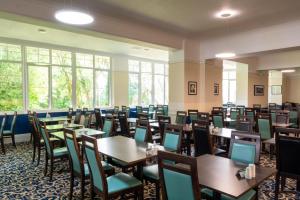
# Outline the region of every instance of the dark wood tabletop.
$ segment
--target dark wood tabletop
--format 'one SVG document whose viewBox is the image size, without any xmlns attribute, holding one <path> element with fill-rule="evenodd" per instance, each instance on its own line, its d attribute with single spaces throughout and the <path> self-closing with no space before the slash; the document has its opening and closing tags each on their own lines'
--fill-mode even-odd
<svg viewBox="0 0 300 200">
<path fill-rule="evenodd" d="M 230 139 L 231 137 L 231 135 L 232 131 L 236 131 L 236 129 L 224 128 L 219 128 L 218 130 L 214 129 L 211 135 L 218 137 L 226 138 Z"/>
<path fill-rule="evenodd" d="M 137 123 L 135 122 L 139 119 L 137 118 L 127 118 L 128 123 Z M 157 120 L 153 119 L 149 119 L 149 123 L 153 123 L 158 122 Z"/>
<path fill-rule="evenodd" d="M 66 126 L 63 124 L 47 125 L 46 128 L 49 131 L 60 131 L 64 129 L 65 128 L 77 129 L 78 128 L 83 128 L 83 125 L 78 124 L 74 124 L 68 123 Z"/>
<path fill-rule="evenodd" d="M 101 137 L 104 133 L 105 135 L 105 132 L 93 129 L 85 128 L 81 128 L 83 129 L 78 129 L 74 130 L 76 135 L 76 138 L 81 138 L 81 137 L 83 134 L 95 137 Z M 51 135 L 61 140 L 64 140 L 64 135 L 63 131 L 58 131 L 60 132 L 50 132 Z"/>
<path fill-rule="evenodd" d="M 286 128 L 291 126 L 295 123 L 272 123 L 273 128 L 274 127 L 277 127 Z"/>
<path fill-rule="evenodd" d="M 66 117 L 68 116 L 63 116 L 59 117 L 53 117 L 43 118 L 39 118 L 39 122 L 40 121 L 44 123 L 45 121 L 45 123 L 54 122 L 66 121 L 70 120 Z"/>
<path fill-rule="evenodd" d="M 98 151 L 105 155 L 127 163 L 129 165 L 135 165 L 142 162 L 145 162 L 147 158 L 156 156 L 158 152 L 153 152 L 153 154 L 151 155 L 146 155 L 146 149 L 152 144 L 148 143 L 140 142 L 136 142 L 134 139 L 121 136 L 115 136 L 113 137 L 103 138 L 97 140 L 98 144 Z M 162 146 L 158 145 L 156 145 L 157 149 L 160 150 L 164 151 L 166 149 Z"/>
<path fill-rule="evenodd" d="M 251 189 L 256 187 L 265 180 L 276 173 L 276 169 L 272 168 L 268 168 L 256 166 L 256 177 L 252 179 L 241 179 L 240 181 L 236 175 L 237 171 L 246 167 L 246 166 L 229 159 L 217 156 L 209 155 L 208 154 L 201 156 L 197 157 L 197 161 L 198 177 L 200 186 L 206 187 L 213 190 L 218 194 L 225 194 L 231 197 L 235 198 L 239 198 L 244 194 Z"/>
</svg>

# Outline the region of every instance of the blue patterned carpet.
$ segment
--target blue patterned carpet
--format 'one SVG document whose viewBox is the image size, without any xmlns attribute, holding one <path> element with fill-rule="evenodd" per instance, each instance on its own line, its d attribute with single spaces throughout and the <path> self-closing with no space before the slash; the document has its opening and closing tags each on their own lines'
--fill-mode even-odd
<svg viewBox="0 0 300 200">
<path fill-rule="evenodd" d="M 21 144 L 17 144 L 17 150 L 10 145 L 7 146 L 7 151 L 6 155 L 0 154 L 0 200 L 13 199 L 28 199 L 32 200 L 39 199 L 67 199 L 69 191 L 69 174 L 66 170 L 68 169 L 68 163 L 66 160 L 61 164 L 56 164 L 54 169 L 53 182 L 49 181 L 49 177 L 44 177 L 43 173 L 44 165 L 44 157 L 42 154 L 42 159 L 40 165 L 37 167 L 31 163 L 32 157 L 32 147 L 28 144 L 23 143 Z M 274 179 L 272 177 L 259 186 L 259 199 L 264 200 L 274 199 Z M 295 181 L 288 179 L 285 191 L 280 193 L 280 199 L 289 199 L 287 200 L 299 199 L 300 193 L 296 199 L 295 185 L 296 186 Z M 153 185 L 147 185 L 145 188 L 145 199 L 155 199 L 155 190 Z M 274 160 L 270 161 L 268 156 L 263 155 L 261 159 L 261 165 L 270 167 L 274 167 Z M 80 199 L 80 190 L 78 181 L 76 181 L 74 191 L 74 199 Z M 86 199 L 90 199 L 88 190 L 86 193 Z M 90 189 L 87 185 L 86 190 Z"/>
</svg>

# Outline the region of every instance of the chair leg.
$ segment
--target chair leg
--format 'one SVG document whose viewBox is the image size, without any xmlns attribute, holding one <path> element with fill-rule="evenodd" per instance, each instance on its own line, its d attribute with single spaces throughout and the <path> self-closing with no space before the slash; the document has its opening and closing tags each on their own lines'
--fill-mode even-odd
<svg viewBox="0 0 300 200">
<path fill-rule="evenodd" d="M 38 152 L 37 165 L 38 166 L 40 162 L 41 150 L 41 146 L 39 144 L 38 148 Z M 45 151 L 45 153 L 46 153 L 46 152 Z"/>
<path fill-rule="evenodd" d="M 286 178 L 285 177 L 281 177 L 281 191 L 285 191 L 284 190 L 286 183 Z"/>
<path fill-rule="evenodd" d="M 14 147 L 16 147 L 15 138 L 15 134 L 13 132 L 11 136 L 12 140 L 12 143 Z"/>
<path fill-rule="evenodd" d="M 144 200 L 144 192 L 143 187 L 142 185 L 140 192 L 139 190 L 139 195 L 138 199 L 140 200 Z"/>
<path fill-rule="evenodd" d="M 5 154 L 5 149 L 4 142 L 4 138 L 2 136 L 1 141 L 1 146 L 3 154 Z"/>
<path fill-rule="evenodd" d="M 52 156 L 50 159 L 50 181 L 52 181 L 53 173 L 53 167 L 54 161 Z"/>
<path fill-rule="evenodd" d="M 276 175 L 275 192 L 275 200 L 278 200 L 279 188 L 280 177 L 278 173 Z"/>
<path fill-rule="evenodd" d="M 156 184 L 155 182 L 156 195 L 156 199 L 160 199 L 160 186 L 158 182 Z"/>
<path fill-rule="evenodd" d="M 45 153 L 45 163 L 44 176 L 48 175 L 47 174 L 48 162 L 48 156 L 46 151 Z"/>
<path fill-rule="evenodd" d="M 90 188 L 91 192 L 90 190 L 91 195 L 91 199 L 94 200 L 95 196 L 94 187 L 92 183 L 90 184 Z"/>
<path fill-rule="evenodd" d="M 84 199 L 84 195 L 85 185 L 85 179 L 84 175 L 82 175 L 81 180 L 81 199 Z"/>
<path fill-rule="evenodd" d="M 34 163 L 35 159 L 36 149 L 36 145 L 34 141 L 33 143 L 33 154 L 32 163 Z"/>
<path fill-rule="evenodd" d="M 70 190 L 69 199 L 71 200 L 73 195 L 74 180 L 74 174 L 71 170 L 70 184 Z"/>
</svg>

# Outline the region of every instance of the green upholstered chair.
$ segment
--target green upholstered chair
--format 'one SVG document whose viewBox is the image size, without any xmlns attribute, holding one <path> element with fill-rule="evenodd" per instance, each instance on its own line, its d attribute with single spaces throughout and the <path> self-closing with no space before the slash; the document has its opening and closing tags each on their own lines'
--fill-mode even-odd
<svg viewBox="0 0 300 200">
<path fill-rule="evenodd" d="M 245 115 L 249 120 L 250 118 L 250 121 L 254 123 L 255 121 L 255 113 L 253 108 L 246 108 L 245 111 Z"/>
<path fill-rule="evenodd" d="M 168 151 L 175 152 L 179 153 L 181 149 L 181 144 L 182 128 L 181 126 L 169 124 L 165 124 L 165 130 L 162 144 Z M 155 165 L 151 165 L 143 167 L 143 178 L 148 181 L 155 183 L 156 191 L 156 199 L 159 199 L 160 195 L 159 181 L 158 166 L 157 164 L 153 164 Z"/>
<path fill-rule="evenodd" d="M 180 200 L 184 199 L 195 200 L 201 200 L 201 192 L 200 192 L 197 169 L 197 162 L 196 158 L 189 157 L 169 152 L 158 151 L 158 157 L 159 173 L 160 181 L 162 188 L 163 195 L 163 199 L 174 200 Z M 179 165 L 175 165 L 171 163 L 177 163 L 188 167 L 184 167 L 184 168 Z M 171 162 L 165 162 L 166 160 Z"/>
<path fill-rule="evenodd" d="M 177 111 L 176 119 L 175 123 L 176 121 L 176 124 L 182 124 L 182 125 L 186 124 L 186 120 L 187 114 L 185 111 Z"/>
<path fill-rule="evenodd" d="M 0 134 L 1 148 L 4 155 L 5 153 L 5 149 L 4 142 L 3 131 L 6 124 L 6 122 L 7 114 L 5 113 L 2 119 L 0 130 Z"/>
<path fill-rule="evenodd" d="M 74 180 L 75 176 L 80 178 L 81 184 L 81 199 L 84 199 L 84 193 L 85 181 L 90 175 L 89 169 L 87 163 L 84 163 L 83 155 L 82 155 L 76 138 L 76 134 L 74 130 L 70 129 L 64 129 L 64 135 L 65 141 L 69 154 L 69 159 L 71 176 L 70 183 L 70 194 L 69 199 L 72 199 L 73 194 Z M 109 175 L 113 175 L 114 173 L 114 168 L 110 165 L 103 161 L 101 161 L 101 163 L 103 167 L 105 173 Z"/>
<path fill-rule="evenodd" d="M 272 128 L 272 123 L 271 116 L 269 115 L 265 115 L 263 116 L 259 116 L 257 117 L 257 121 L 258 131 L 261 136 L 262 141 L 263 140 L 267 140 L 272 138 L 273 131 Z"/>
<path fill-rule="evenodd" d="M 169 112 L 168 105 L 163 105 L 163 111 L 165 116 L 168 116 L 168 110 Z"/>
<path fill-rule="evenodd" d="M 224 118 L 222 114 L 221 115 L 215 114 L 212 116 L 212 119 L 214 126 L 220 128 L 224 128 Z"/>
<path fill-rule="evenodd" d="M 193 110 L 189 109 L 188 112 L 188 116 L 189 116 L 191 121 L 198 120 L 198 110 Z"/>
<path fill-rule="evenodd" d="M 135 130 L 135 132 L 134 137 L 135 141 L 140 142 L 146 142 L 148 138 L 148 127 L 137 126 Z"/>
<path fill-rule="evenodd" d="M 143 112 L 143 110 L 142 106 L 136 106 L 136 113 L 138 117 L 138 113 L 139 114 Z"/>
<path fill-rule="evenodd" d="M 293 128 L 298 128 L 299 126 L 299 112 L 297 111 L 290 111 L 289 114 L 289 122 L 294 124 L 290 127 Z"/>
<path fill-rule="evenodd" d="M 276 112 L 275 111 L 271 111 L 271 117 L 272 123 L 276 123 Z"/>
<path fill-rule="evenodd" d="M 42 127 L 40 127 L 42 137 L 44 141 L 46 151 L 45 154 L 45 168 L 44 173 L 45 177 L 47 175 L 48 161 L 50 158 L 50 181 L 52 181 L 54 161 L 60 161 L 61 158 L 67 158 L 68 154 L 68 152 L 67 147 L 60 147 L 54 148 L 52 143 L 50 141 L 48 133 L 46 127 L 46 123 L 42 124 L 43 123 L 38 124 Z"/>
<path fill-rule="evenodd" d="M 17 117 L 17 112 L 15 111 L 13 115 L 13 118 L 12 118 L 9 130 L 3 130 L 3 137 L 6 138 L 11 137 L 13 146 L 16 147 L 15 138 L 15 129 Z M 7 121 L 6 122 L 7 124 Z"/>
<path fill-rule="evenodd" d="M 237 105 L 237 107 L 239 110 L 239 114 L 240 116 L 244 116 L 245 112 L 245 106 L 241 105 Z"/>
<path fill-rule="evenodd" d="M 255 163 L 257 164 L 259 163 L 260 145 L 260 137 L 259 135 L 251 134 L 246 134 L 242 132 L 233 131 L 231 135 L 231 139 L 229 153 L 229 158 L 238 162 L 242 163 L 246 165 Z M 237 200 L 253 200 L 257 194 L 257 191 L 253 190 L 249 190 L 248 192 L 243 195 L 239 198 Z M 202 193 L 211 198 L 213 197 L 213 191 L 209 189 L 206 188 L 201 190 Z M 224 200 L 234 200 L 236 199 L 230 197 L 226 195 L 221 195 L 221 199 Z M 239 139 L 242 138 L 244 139 Z"/>
<path fill-rule="evenodd" d="M 95 193 L 100 194 L 101 198 L 106 200 L 111 199 L 115 199 L 120 196 L 127 194 L 133 193 L 137 196 L 139 200 L 143 200 L 143 183 L 135 177 L 129 175 L 122 172 L 108 177 L 105 176 L 105 171 L 101 161 L 101 155 L 98 151 L 97 140 L 94 138 L 84 135 L 82 136 L 84 152 L 87 160 L 90 173 L 91 183 L 91 198 L 94 199 Z"/>
<path fill-rule="evenodd" d="M 234 120 L 238 120 L 238 119 L 240 115 L 240 109 L 238 108 L 231 108 L 230 111 L 230 118 Z M 236 124 L 236 121 L 232 121 L 234 122 L 229 122 L 229 128 L 235 128 Z"/>
<path fill-rule="evenodd" d="M 113 113 L 117 114 L 119 111 L 119 106 L 114 106 L 114 108 Z"/>
<path fill-rule="evenodd" d="M 114 126 L 114 119 L 105 118 L 104 124 L 103 126 L 103 130 L 101 131 L 105 132 L 105 135 L 104 133 L 102 137 L 104 138 L 113 136 L 112 135 Z"/>
<path fill-rule="evenodd" d="M 92 113 L 88 111 L 86 111 L 84 115 L 83 127 L 84 126 L 86 128 L 90 128 L 91 121 L 92 117 Z"/>
</svg>

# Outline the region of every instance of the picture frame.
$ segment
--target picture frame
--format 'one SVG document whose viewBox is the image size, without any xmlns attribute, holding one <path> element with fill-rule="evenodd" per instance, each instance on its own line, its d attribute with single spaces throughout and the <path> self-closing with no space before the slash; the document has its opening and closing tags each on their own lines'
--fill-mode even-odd
<svg viewBox="0 0 300 200">
<path fill-rule="evenodd" d="M 219 95 L 219 84 L 218 83 L 214 83 L 214 95 L 217 96 Z"/>
<path fill-rule="evenodd" d="M 272 85 L 271 88 L 271 94 L 274 95 L 281 95 L 282 93 L 282 86 L 280 85 Z"/>
<path fill-rule="evenodd" d="M 197 82 L 193 81 L 188 81 L 188 95 L 197 95 Z"/>
<path fill-rule="evenodd" d="M 264 85 L 254 85 L 254 96 L 264 96 Z"/>
</svg>

